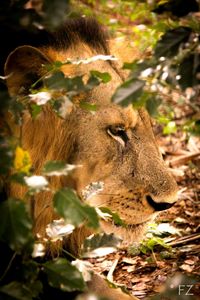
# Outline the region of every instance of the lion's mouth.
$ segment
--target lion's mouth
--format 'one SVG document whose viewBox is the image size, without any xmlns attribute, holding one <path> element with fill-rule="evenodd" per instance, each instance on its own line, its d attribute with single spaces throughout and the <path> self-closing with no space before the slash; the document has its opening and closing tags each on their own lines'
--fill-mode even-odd
<svg viewBox="0 0 200 300">
<path fill-rule="evenodd" d="M 137 220 L 139 221 L 133 223 L 129 222 L 123 222 L 123 224 L 120 224 L 116 223 L 112 220 L 109 221 L 112 222 L 113 222 L 115 226 L 120 227 L 122 227 L 130 229 L 134 229 L 138 227 L 138 226 L 142 226 L 147 224 L 152 221 L 152 214 L 151 216 L 145 217 L 140 220 Z"/>
<path fill-rule="evenodd" d="M 111 219 L 103 220 L 102 219 L 101 223 L 103 222 L 104 224 L 104 222 L 111 225 L 112 226 L 114 226 L 116 228 L 123 228 L 129 230 L 133 230 L 133 231 L 139 228 L 141 228 L 148 225 L 152 220 L 152 218 L 149 218 L 145 220 L 144 221 L 132 224 L 129 223 L 129 224 L 123 222 L 123 224 L 114 222 L 115 221 Z"/>
</svg>

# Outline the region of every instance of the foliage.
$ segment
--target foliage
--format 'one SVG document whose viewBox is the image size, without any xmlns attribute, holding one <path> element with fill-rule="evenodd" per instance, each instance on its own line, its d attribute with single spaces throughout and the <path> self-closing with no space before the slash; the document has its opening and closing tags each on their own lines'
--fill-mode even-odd
<svg viewBox="0 0 200 300">
<path fill-rule="evenodd" d="M 81 291 L 85 289 L 85 284 L 82 276 L 80 272 L 69 262 L 66 259 L 62 258 L 58 258 L 58 259 L 51 261 L 46 262 L 44 265 L 44 272 L 47 274 L 49 283 L 52 287 L 59 288 L 64 291 L 72 291 L 77 290 Z"/>
<path fill-rule="evenodd" d="M 121 85 L 113 95 L 113 102 L 122 105 L 132 104 L 136 108 L 143 106 L 163 125 L 164 134 L 174 133 L 177 129 L 173 119 L 173 109 L 168 109 L 168 116 L 164 117 L 162 112 L 167 110 L 161 99 L 170 97 L 175 89 L 179 97 L 191 105 L 195 105 L 195 100 L 199 97 L 200 63 L 199 47 L 200 31 L 198 16 L 191 12 L 198 11 L 197 1 L 192 1 L 191 5 L 186 5 L 186 1 L 150 1 L 154 3 L 149 6 L 148 1 L 125 1 L 115 0 L 106 7 L 107 1 L 100 1 L 96 8 L 98 17 L 103 22 L 110 27 L 111 32 L 117 31 L 122 24 L 121 11 L 125 12 L 124 19 L 134 25 L 132 29 L 137 47 L 145 53 L 142 60 L 138 60 L 125 64 L 123 68 L 131 71 L 129 79 Z M 1 222 L 0 233 L 0 245 L 3 252 L 1 258 L 0 298 L 25 300 L 36 299 L 47 299 L 52 293 L 61 299 L 66 298 L 65 292 L 84 291 L 86 286 L 82 271 L 71 263 L 71 255 L 63 251 L 62 258 L 52 259 L 44 257 L 43 245 L 35 241 L 32 232 L 32 222 L 31 200 L 35 194 L 50 187 L 51 176 L 66 176 L 76 167 L 59 161 L 51 161 L 46 164 L 41 175 L 35 175 L 29 153 L 21 147 L 21 140 L 13 137 L 8 126 L 0 121 L 0 175 L 0 188 L 11 181 L 27 190 L 24 199 L 6 199 L 3 187 L 1 192 L 0 213 Z M 64 63 L 56 61 L 48 70 L 50 76 L 41 79 L 44 83 L 43 88 L 37 89 L 39 81 L 33 85 L 29 96 L 22 99 L 10 98 L 5 90 L 5 78 L 1 77 L 1 92 L 0 115 L 11 110 L 17 124 L 21 124 L 23 112 L 28 109 L 31 113 L 34 120 L 41 111 L 41 107 L 47 103 L 62 117 L 62 104 L 67 99 L 70 107 L 76 96 L 95 87 L 101 83 L 105 84 L 112 78 L 109 74 L 92 70 L 86 84 L 81 76 L 66 79 L 60 69 Z M 0 67 L 2 73 L 4 60 L 10 50 L 23 43 L 23 38 L 28 36 L 36 42 L 38 35 L 45 34 L 46 29 L 51 30 L 58 26 L 68 17 L 80 13 L 73 9 L 69 11 L 69 0 L 51 1 L 45 0 L 43 8 L 39 11 L 32 9 L 26 9 L 27 0 L 13 1 L 5 1 L 1 3 L 0 13 L 2 38 L 8 35 L 13 37 L 6 46 L 2 45 L 0 52 L 2 58 Z M 54 192 L 54 208 L 62 219 L 48 227 L 49 236 L 52 243 L 61 239 L 83 224 L 98 230 L 99 222 L 97 211 L 88 205 L 82 203 L 72 189 L 66 188 Z M 115 250 L 120 240 L 112 235 L 101 234 L 90 237 L 86 240 L 82 248 L 82 257 L 90 257 Z M 188 133 L 200 134 L 199 117 L 199 107 L 196 114 L 181 127 Z M 151 237 L 140 246 L 139 252 L 153 251 L 156 246 L 167 247 L 160 237 Z M 108 18 L 98 13 L 98 9 L 109 7 L 113 3 L 111 10 L 119 17 L 119 21 Z M 104 208 L 102 213 L 108 213 L 115 223 L 122 226 L 123 222 L 116 213 Z M 79 106 L 92 112 L 96 110 L 96 106 L 83 101 Z M 95 1 L 88 1 L 90 6 L 80 5 L 80 10 L 87 10 L 87 14 L 91 14 L 91 5 L 96 5 Z M 68 61 L 67 64 L 80 63 L 88 63 L 85 61 Z M 59 231 L 63 226 L 66 231 Z M 104 56 L 100 59 L 109 59 Z M 9 175 L 12 168 L 13 174 Z"/>
<path fill-rule="evenodd" d="M 9 199 L 0 204 L 1 218 L 0 240 L 7 242 L 11 249 L 18 253 L 22 252 L 28 248 L 32 249 L 33 245 L 33 238 L 31 232 L 32 227 L 32 223 L 28 214 L 27 214 L 25 205 L 22 201 L 15 199 Z"/>
<path fill-rule="evenodd" d="M 133 244 L 130 248 L 129 246 L 128 252 L 133 256 L 141 254 L 153 254 L 153 260 L 155 259 L 154 254 L 155 250 L 159 249 L 159 255 L 161 259 L 171 257 L 172 255 L 171 247 L 164 241 L 163 236 L 170 233 L 173 228 L 164 224 L 159 224 L 165 226 L 157 226 L 157 224 L 151 224 L 146 234 L 146 237 L 138 244 Z"/>
<path fill-rule="evenodd" d="M 87 205 L 82 203 L 76 195 L 74 191 L 68 188 L 62 188 L 64 189 L 60 189 L 54 196 L 54 200 L 53 198 L 54 203 L 55 211 L 67 221 L 71 224 L 77 226 L 87 220 L 88 226 L 93 228 L 96 229 L 98 228 L 98 218 L 95 209 Z"/>
</svg>

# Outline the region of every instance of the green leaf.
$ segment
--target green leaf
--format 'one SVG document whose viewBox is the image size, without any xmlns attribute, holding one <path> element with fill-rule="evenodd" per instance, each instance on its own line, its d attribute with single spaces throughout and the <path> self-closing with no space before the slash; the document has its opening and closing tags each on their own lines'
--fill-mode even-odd
<svg viewBox="0 0 200 300">
<path fill-rule="evenodd" d="M 140 244 L 138 248 L 141 252 L 145 254 L 150 251 L 153 251 L 156 246 L 160 246 L 166 249 L 170 249 L 170 246 L 165 243 L 163 239 L 155 236 L 151 236 L 150 238 L 143 240 L 141 244 Z"/>
<path fill-rule="evenodd" d="M 93 76 L 98 77 L 96 78 L 101 79 L 102 82 L 105 83 L 109 82 L 112 78 L 110 74 L 106 72 L 100 72 L 95 70 L 91 70 L 93 71 L 90 71 L 90 74 Z"/>
<path fill-rule="evenodd" d="M 132 71 L 131 72 L 130 78 L 135 79 L 137 79 L 141 74 L 144 70 L 151 68 L 156 68 L 157 64 L 157 62 L 155 60 L 151 59 L 152 60 L 137 61 L 137 60 L 131 63 L 126 63 L 123 65 L 123 69 L 127 69 Z"/>
<path fill-rule="evenodd" d="M 165 248 L 169 248 L 169 246 L 163 241 L 164 240 L 158 237 L 153 237 L 149 239 L 148 239 L 146 243 L 146 245 L 148 249 L 153 250 L 156 245 L 159 245 Z"/>
<path fill-rule="evenodd" d="M 41 112 L 42 110 L 42 107 L 39 105 L 35 104 L 31 104 L 31 115 L 34 120 Z"/>
<path fill-rule="evenodd" d="M 110 216 L 111 214 L 111 216 L 113 220 L 115 225 L 119 225 L 125 227 L 126 225 L 122 219 L 121 219 L 117 213 L 110 210 L 109 208 L 105 207 L 100 207 L 99 209 L 104 213 L 108 213 Z"/>
<path fill-rule="evenodd" d="M 184 130 L 187 132 L 189 132 L 194 135 L 198 135 L 199 137 L 200 133 L 200 120 L 190 120 L 192 121 L 188 122 L 184 125 Z"/>
<path fill-rule="evenodd" d="M 125 106 L 133 102 L 141 95 L 143 87 L 144 87 L 145 83 L 144 81 L 133 78 L 123 83 L 116 91 L 112 98 L 112 101 L 117 104 L 119 104 L 123 106 Z"/>
<path fill-rule="evenodd" d="M 64 89 L 68 91 L 72 91 L 77 92 L 85 91 L 86 89 L 82 79 L 82 76 L 77 76 L 73 78 L 71 78 L 65 77 L 64 73 L 60 71 L 55 71 L 50 77 L 46 77 L 44 80 L 44 83 L 47 88 L 55 90 Z"/>
<path fill-rule="evenodd" d="M 132 70 L 132 71 L 136 70 L 138 65 L 138 61 L 134 61 L 130 63 L 125 62 L 123 66 L 123 69 Z"/>
<path fill-rule="evenodd" d="M 47 274 L 49 285 L 55 288 L 61 289 L 63 291 L 69 291 L 67 292 L 76 291 L 83 291 L 85 288 L 85 284 L 82 275 L 78 270 L 78 269 L 70 264 L 66 259 L 62 258 L 55 259 L 57 260 L 47 262 L 47 263 L 43 264 L 44 272 Z"/>
<path fill-rule="evenodd" d="M 33 259 L 29 259 L 29 260 L 24 261 L 23 265 L 21 265 L 21 270 L 24 278 L 26 282 L 33 282 L 37 280 L 38 275 L 40 271 L 40 264 L 39 264 L 35 261 Z"/>
<path fill-rule="evenodd" d="M 12 143 L 8 137 L 4 137 L 0 136 L 0 175 L 5 175 L 8 173 L 9 173 L 11 167 L 13 167 L 14 149 L 13 145 L 10 143 Z"/>
<path fill-rule="evenodd" d="M 161 251 L 160 253 L 160 257 L 163 259 L 169 259 L 173 258 L 173 256 L 172 252 L 167 251 L 165 250 L 166 251 Z"/>
<path fill-rule="evenodd" d="M 199 80 L 198 75 L 200 72 L 200 55 L 197 53 L 193 54 L 191 54 L 185 58 L 183 60 L 180 64 L 178 68 L 178 74 L 180 75 L 180 79 L 178 81 L 179 84 L 183 90 L 187 88 L 188 87 L 192 87 L 199 84 L 200 82 L 200 78 Z"/>
<path fill-rule="evenodd" d="M 135 256 L 139 255 L 141 251 L 140 252 L 139 245 L 138 244 L 134 244 L 128 248 L 128 252 L 131 256 Z"/>
<path fill-rule="evenodd" d="M 158 115 L 158 108 L 161 103 L 161 100 L 152 95 L 151 98 L 148 99 L 145 106 L 146 106 L 147 111 L 149 112 L 150 116 L 155 117 Z"/>
<path fill-rule="evenodd" d="M 33 243 L 32 228 L 32 223 L 27 211 L 26 210 L 25 203 L 19 200 L 10 198 L 6 201 L 0 203 L 0 217 L 1 221 L 0 232 L 0 240 L 7 242 L 9 244 L 10 248 L 17 252 L 21 252 L 23 249 L 28 247 L 28 251 L 32 252 Z"/>
<path fill-rule="evenodd" d="M 66 82 L 63 72 L 59 71 L 58 71 L 56 72 L 55 72 L 49 76 L 44 79 L 45 86 L 50 89 L 57 89 L 66 88 Z"/>
<path fill-rule="evenodd" d="M 82 249 L 82 256 L 85 257 L 94 257 L 103 256 L 113 252 L 116 251 L 117 246 L 120 244 L 121 240 L 112 233 L 113 234 L 99 233 L 101 234 L 96 234 L 89 237 L 90 238 L 85 239 Z"/>
<path fill-rule="evenodd" d="M 59 61 L 54 61 L 56 62 L 53 62 L 52 66 L 57 69 L 59 69 L 63 66 L 63 62 Z"/>
<path fill-rule="evenodd" d="M 77 226 L 81 224 L 85 221 L 87 221 L 87 225 L 90 227 L 97 229 L 99 225 L 98 217 L 96 212 L 94 208 L 87 205 L 81 202 L 73 190 L 69 188 L 63 188 L 58 191 L 54 196 L 54 207 L 57 213 L 61 216 L 68 222 L 74 225 L 75 226 Z"/>
<path fill-rule="evenodd" d="M 25 109 L 25 105 L 22 103 L 20 96 L 17 98 L 11 98 L 10 105 L 10 110 L 12 113 L 14 117 L 14 119 L 16 123 L 16 124 L 21 125 L 21 119 L 22 113 L 23 113 Z"/>
<path fill-rule="evenodd" d="M 34 298 L 35 298 L 41 293 L 42 289 L 42 285 L 40 281 L 37 281 L 31 282 L 28 284 L 23 283 L 21 282 L 13 281 L 6 285 L 0 287 L 0 299 L 11 300 L 31 300 Z M 1 295 L 2 293 L 3 297 Z"/>
<path fill-rule="evenodd" d="M 83 81 L 82 76 L 77 76 L 73 78 L 66 78 L 66 84 L 67 90 L 71 91 L 82 92 L 87 90 L 87 89 Z"/>
<path fill-rule="evenodd" d="M 101 83 L 99 79 L 95 76 L 91 75 L 93 76 L 90 76 L 87 82 L 86 87 L 86 88 L 88 91 L 94 88 L 95 87 L 96 87 Z"/>
<path fill-rule="evenodd" d="M 28 175 L 25 173 L 15 173 L 10 176 L 10 180 L 22 185 L 26 185 L 26 183 L 24 179 L 25 175 L 26 176 Z"/>
<path fill-rule="evenodd" d="M 74 165 L 66 164 L 66 162 L 60 161 L 48 161 L 44 166 L 43 170 L 43 174 L 49 176 L 55 176 L 68 175 L 71 171 L 75 169 L 77 167 Z"/>
<path fill-rule="evenodd" d="M 169 134 L 176 133 L 177 129 L 176 124 L 174 121 L 169 121 L 165 127 L 163 129 L 163 134 L 167 135 Z"/>
<path fill-rule="evenodd" d="M 192 30 L 188 27 L 182 27 L 184 26 L 169 30 L 161 37 L 162 38 L 158 42 L 155 49 L 155 54 L 156 58 L 165 57 L 172 57 L 176 55 L 181 44 L 186 42 L 189 38 L 191 31 Z"/>
<path fill-rule="evenodd" d="M 97 105 L 96 104 L 92 104 L 84 101 L 81 101 L 79 105 L 81 108 L 89 111 L 94 112 L 97 110 Z"/>
</svg>

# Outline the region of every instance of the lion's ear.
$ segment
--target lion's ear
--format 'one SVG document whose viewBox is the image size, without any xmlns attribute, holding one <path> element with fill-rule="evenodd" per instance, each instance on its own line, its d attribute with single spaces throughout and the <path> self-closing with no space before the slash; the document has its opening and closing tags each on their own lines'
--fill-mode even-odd
<svg viewBox="0 0 200 300">
<path fill-rule="evenodd" d="M 48 57 L 44 53 L 38 49 L 31 46 L 24 45 L 26 46 L 21 46 L 17 48 L 9 55 L 5 64 L 5 74 L 7 77 L 7 84 L 10 95 L 26 94 L 31 85 L 39 79 L 45 72 L 43 66 L 47 64 L 51 64 L 52 63 Z"/>
</svg>

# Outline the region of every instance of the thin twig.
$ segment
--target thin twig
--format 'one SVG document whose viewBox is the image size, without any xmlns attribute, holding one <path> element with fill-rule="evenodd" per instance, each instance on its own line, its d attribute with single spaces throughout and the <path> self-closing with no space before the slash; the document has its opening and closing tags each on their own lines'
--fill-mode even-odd
<svg viewBox="0 0 200 300">
<path fill-rule="evenodd" d="M 13 261 L 15 258 L 17 254 L 16 251 L 11 258 L 7 267 L 2 275 L 0 279 L 0 281 L 2 281 L 4 277 L 5 277 L 11 266 Z"/>
<path fill-rule="evenodd" d="M 176 240 L 172 242 L 167 243 L 168 245 L 173 246 L 179 245 L 184 243 L 188 243 L 188 242 L 196 240 L 200 238 L 200 234 L 198 232 L 197 234 L 193 234 L 188 236 L 186 236 L 179 238 Z"/>
<path fill-rule="evenodd" d="M 169 165 L 170 167 L 174 167 L 182 165 L 184 165 L 189 161 L 200 156 L 200 152 L 196 152 L 198 153 L 194 153 L 187 155 L 183 155 L 170 161 L 169 160 Z"/>
<path fill-rule="evenodd" d="M 118 263 L 119 259 L 118 257 L 117 259 L 115 259 L 108 273 L 107 278 L 110 282 L 113 282 L 113 274 Z"/>
</svg>

